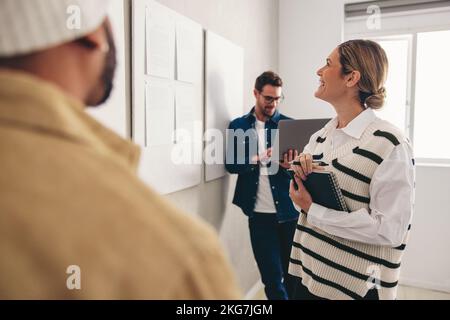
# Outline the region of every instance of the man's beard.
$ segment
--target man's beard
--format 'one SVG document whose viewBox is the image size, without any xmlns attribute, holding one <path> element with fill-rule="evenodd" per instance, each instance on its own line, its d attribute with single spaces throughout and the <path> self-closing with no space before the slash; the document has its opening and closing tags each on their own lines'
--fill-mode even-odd
<svg viewBox="0 0 450 320">
<path fill-rule="evenodd" d="M 108 53 L 106 54 L 105 63 L 104 69 L 102 73 L 101 80 L 103 84 L 103 96 L 96 105 L 100 105 L 106 102 L 109 98 L 112 92 L 114 85 L 114 80 L 115 72 L 117 64 L 116 55 L 116 49 L 113 36 L 110 27 L 106 26 L 105 28 L 109 49 Z"/>
<path fill-rule="evenodd" d="M 275 108 L 269 107 L 270 106 L 266 106 L 263 108 L 263 112 L 267 117 L 271 117 L 273 116 L 275 112 Z"/>
</svg>

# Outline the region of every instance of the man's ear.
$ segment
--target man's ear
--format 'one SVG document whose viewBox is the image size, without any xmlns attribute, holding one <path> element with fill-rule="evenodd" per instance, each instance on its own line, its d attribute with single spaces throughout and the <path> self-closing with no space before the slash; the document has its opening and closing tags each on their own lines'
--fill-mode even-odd
<svg viewBox="0 0 450 320">
<path fill-rule="evenodd" d="M 361 75 L 359 71 L 352 71 L 351 73 L 347 75 L 347 84 L 346 82 L 347 87 L 352 87 L 356 86 L 361 78 Z"/>
<path fill-rule="evenodd" d="M 254 96 L 257 100 L 258 96 L 259 93 L 257 89 L 254 89 Z"/>
<path fill-rule="evenodd" d="M 107 40 L 104 28 L 104 27 L 103 23 L 101 26 L 89 34 L 88 34 L 77 40 L 77 43 L 81 44 L 83 46 L 88 49 L 97 50 L 107 51 L 108 47 Z"/>
</svg>

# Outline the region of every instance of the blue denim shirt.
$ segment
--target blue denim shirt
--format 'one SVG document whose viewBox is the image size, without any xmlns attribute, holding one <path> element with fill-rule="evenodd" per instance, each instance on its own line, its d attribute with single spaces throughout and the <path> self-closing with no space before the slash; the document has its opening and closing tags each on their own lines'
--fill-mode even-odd
<svg viewBox="0 0 450 320">
<path fill-rule="evenodd" d="M 259 164 L 251 164 L 250 159 L 257 154 L 257 150 L 253 150 L 248 146 L 252 143 L 257 146 L 257 134 L 255 128 L 256 119 L 254 115 L 255 107 L 246 115 L 236 119 L 231 122 L 228 128 L 227 139 L 227 155 L 225 163 L 226 170 L 232 174 L 238 174 L 238 179 L 233 200 L 233 204 L 238 205 L 247 216 L 252 217 L 256 202 L 260 170 Z M 279 222 L 289 221 L 298 219 L 299 213 L 294 207 L 289 195 L 290 176 L 285 169 L 280 166 L 277 173 L 269 176 L 270 184 L 273 198 L 277 213 L 277 218 Z M 272 146 L 276 137 L 273 135 L 271 130 L 278 129 L 278 120 L 291 119 L 281 114 L 278 109 L 273 116 L 264 124 L 267 131 L 267 149 Z M 237 137 L 233 136 L 231 131 L 240 129 L 248 133 L 240 142 Z M 245 152 L 242 159 L 238 159 L 237 145 L 244 144 Z"/>
</svg>

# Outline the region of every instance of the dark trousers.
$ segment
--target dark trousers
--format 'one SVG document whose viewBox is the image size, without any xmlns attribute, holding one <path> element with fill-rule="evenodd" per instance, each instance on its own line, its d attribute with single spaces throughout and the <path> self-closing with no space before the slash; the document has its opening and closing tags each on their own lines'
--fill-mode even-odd
<svg viewBox="0 0 450 320">
<path fill-rule="evenodd" d="M 292 299 L 297 300 L 327 300 L 327 299 L 316 296 L 311 293 L 310 292 L 307 287 L 303 285 L 300 278 L 296 278 L 295 280 L 291 280 L 294 282 L 293 286 L 292 295 Z M 362 300 L 379 300 L 378 290 L 374 289 L 370 289 L 372 290 L 369 290 L 365 297 L 362 298 Z"/>
<path fill-rule="evenodd" d="M 275 214 L 255 213 L 249 220 L 250 237 L 253 251 L 265 290 L 266 295 L 269 300 L 287 300 L 290 295 L 289 288 L 293 287 L 290 283 L 293 277 L 288 274 L 289 259 L 291 251 L 297 220 L 279 223 Z"/>
</svg>

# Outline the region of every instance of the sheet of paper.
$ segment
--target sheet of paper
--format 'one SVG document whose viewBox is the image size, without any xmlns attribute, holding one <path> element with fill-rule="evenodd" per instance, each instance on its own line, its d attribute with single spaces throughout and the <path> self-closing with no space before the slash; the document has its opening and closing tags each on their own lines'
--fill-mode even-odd
<svg viewBox="0 0 450 320">
<path fill-rule="evenodd" d="M 146 88 L 145 101 L 146 107 L 145 111 L 146 129 L 146 146 L 148 147 L 166 145 L 170 145 L 174 143 L 175 117 L 175 98 L 173 85 L 167 82 L 154 80 L 146 83 Z"/>
<path fill-rule="evenodd" d="M 175 23 L 173 18 L 167 11 L 163 9 L 157 3 L 153 3 L 146 8 L 146 74 L 169 79 L 173 79 L 175 74 L 175 47 L 176 43 L 175 36 Z"/>
<path fill-rule="evenodd" d="M 182 133 L 191 135 L 189 141 L 193 141 L 194 137 L 194 133 L 195 125 L 201 123 L 201 114 L 196 110 L 200 109 L 196 107 L 195 90 L 195 86 L 191 84 L 183 83 L 177 83 L 176 86 L 176 129 L 178 134 Z M 177 142 L 181 139 L 178 137 Z M 186 139 L 182 139 L 183 141 L 187 141 Z"/>
<path fill-rule="evenodd" d="M 186 19 L 179 19 L 176 24 L 176 34 L 177 80 L 192 83 L 200 81 L 199 76 L 201 77 L 203 68 L 203 31 L 202 26 Z"/>
</svg>

